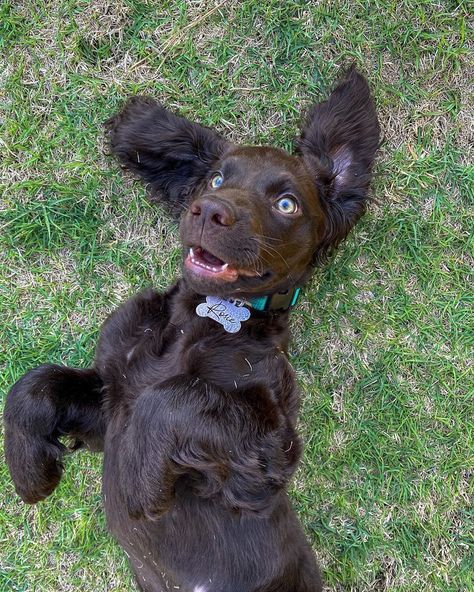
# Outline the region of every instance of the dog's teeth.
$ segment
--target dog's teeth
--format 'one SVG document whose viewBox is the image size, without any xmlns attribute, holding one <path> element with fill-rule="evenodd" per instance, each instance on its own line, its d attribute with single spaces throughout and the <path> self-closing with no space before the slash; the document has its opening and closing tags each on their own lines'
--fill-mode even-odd
<svg viewBox="0 0 474 592">
<path fill-rule="evenodd" d="M 217 267 L 206 264 L 203 260 L 197 258 L 195 252 L 191 246 L 189 249 L 189 258 L 193 264 L 214 273 L 224 272 L 229 267 L 229 263 L 224 263 L 220 266 Z"/>
</svg>

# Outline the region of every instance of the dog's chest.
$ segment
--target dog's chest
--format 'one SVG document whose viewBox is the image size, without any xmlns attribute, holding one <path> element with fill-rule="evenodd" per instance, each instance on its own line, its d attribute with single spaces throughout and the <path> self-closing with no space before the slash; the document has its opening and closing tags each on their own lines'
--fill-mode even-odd
<svg viewBox="0 0 474 592">
<path fill-rule="evenodd" d="M 266 363 L 269 352 L 253 343 L 249 343 L 235 336 L 229 336 L 218 327 L 215 332 L 203 332 L 200 327 L 194 327 L 180 334 L 168 352 L 161 356 L 159 363 L 163 371 L 169 378 L 178 374 L 189 374 L 227 390 L 244 387 L 267 376 L 262 367 Z"/>
<path fill-rule="evenodd" d="M 277 367 L 289 366 L 286 356 L 283 352 L 279 339 L 269 339 L 264 337 L 260 339 L 251 338 L 244 329 L 235 334 L 228 334 L 222 326 L 208 318 L 202 318 L 190 312 L 180 319 L 172 317 L 160 336 L 153 339 L 150 334 L 145 334 L 142 341 L 134 345 L 127 354 L 127 364 L 131 375 L 135 370 L 147 381 L 160 382 L 181 375 L 195 376 L 226 390 L 245 388 L 256 383 L 268 383 L 276 373 Z M 144 378 L 142 362 L 147 359 L 148 377 Z"/>
</svg>

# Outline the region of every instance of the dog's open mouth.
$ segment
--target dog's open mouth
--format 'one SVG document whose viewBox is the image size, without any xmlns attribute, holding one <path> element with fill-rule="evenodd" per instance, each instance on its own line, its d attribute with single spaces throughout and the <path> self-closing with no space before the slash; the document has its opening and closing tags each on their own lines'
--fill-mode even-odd
<svg viewBox="0 0 474 592">
<path fill-rule="evenodd" d="M 201 276 L 211 277 L 223 281 L 229 282 L 236 281 L 241 276 L 254 277 L 259 275 L 256 271 L 239 269 L 222 260 L 205 249 L 199 246 L 190 247 L 189 253 L 185 261 L 186 268 Z"/>
</svg>

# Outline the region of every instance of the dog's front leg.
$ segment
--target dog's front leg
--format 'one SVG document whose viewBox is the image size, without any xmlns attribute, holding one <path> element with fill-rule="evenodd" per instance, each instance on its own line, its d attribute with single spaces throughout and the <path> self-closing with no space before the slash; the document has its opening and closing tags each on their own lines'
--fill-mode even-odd
<svg viewBox="0 0 474 592">
<path fill-rule="evenodd" d="M 179 282 L 164 293 L 160 293 L 152 289 L 145 290 L 125 302 L 109 316 L 102 327 L 95 358 L 95 365 L 99 370 L 105 384 L 111 384 L 122 378 L 136 349 L 147 340 L 152 340 L 155 345 L 155 350 L 159 350 L 164 328 L 169 320 L 168 302 L 179 291 Z M 113 399 L 117 396 L 114 392 Z"/>
<path fill-rule="evenodd" d="M 229 413 L 235 393 L 229 394 L 195 376 L 180 375 L 148 388 L 136 399 L 123 436 L 119 464 L 120 486 L 130 515 L 134 518 L 157 519 L 169 509 L 174 500 L 176 482 L 184 476 L 195 495 L 205 498 L 219 496 L 226 507 L 261 513 L 270 505 L 274 492 L 285 487 L 294 470 L 294 461 L 288 461 L 292 446 L 299 451 L 299 441 L 292 427 L 283 425 L 263 428 L 247 404 Z M 264 387 L 255 386 L 240 394 L 242 400 L 267 396 Z"/>
<path fill-rule="evenodd" d="M 102 450 L 105 430 L 105 422 L 102 410 L 102 382 L 97 372 L 93 369 L 75 369 L 46 363 L 28 372 L 14 385 L 8 394 L 4 413 L 5 435 L 5 457 L 18 494 L 26 503 L 35 503 L 49 496 L 60 481 L 63 468 L 61 457 L 67 448 L 59 441 L 60 436 L 66 435 L 76 439 L 75 448 L 84 443 L 89 449 L 96 451 Z"/>
</svg>

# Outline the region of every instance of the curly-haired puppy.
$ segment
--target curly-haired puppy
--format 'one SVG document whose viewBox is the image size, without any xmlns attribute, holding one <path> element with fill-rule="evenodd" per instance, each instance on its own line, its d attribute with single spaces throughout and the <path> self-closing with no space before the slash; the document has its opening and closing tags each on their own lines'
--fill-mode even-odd
<svg viewBox="0 0 474 592">
<path fill-rule="evenodd" d="M 176 212 L 182 212 L 180 228 L 184 261 L 182 277 L 165 294 L 150 290 L 132 298 L 107 319 L 101 333 L 93 368 L 77 369 L 48 364 L 29 371 L 10 389 L 5 410 L 6 457 L 19 496 L 30 504 L 46 498 L 57 486 L 63 469 L 61 436 L 73 437 L 74 449 L 81 446 L 104 451 L 103 496 L 109 530 L 127 553 L 140 590 L 150 592 L 177 590 L 187 592 L 314 592 L 322 589 L 319 572 L 310 547 L 288 500 L 287 487 L 302 451 L 295 429 L 300 397 L 287 356 L 289 312 L 317 262 L 346 236 L 365 209 L 372 164 L 379 141 L 379 127 L 366 80 L 352 68 L 326 101 L 311 108 L 294 155 L 272 147 L 239 146 L 226 141 L 215 132 L 177 116 L 148 98 L 133 97 L 110 122 L 110 148 L 122 164 L 136 173 Z"/>
</svg>

